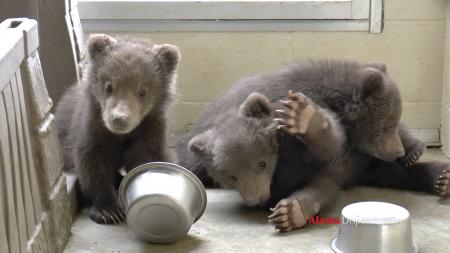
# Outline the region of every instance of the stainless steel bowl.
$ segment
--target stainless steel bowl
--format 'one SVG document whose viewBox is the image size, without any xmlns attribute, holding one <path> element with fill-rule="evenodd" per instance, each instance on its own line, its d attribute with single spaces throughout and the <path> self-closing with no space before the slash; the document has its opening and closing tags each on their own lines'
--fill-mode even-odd
<svg viewBox="0 0 450 253">
<path fill-rule="evenodd" d="M 157 243 L 166 243 L 173 242 L 186 235 L 193 223 L 199 219 L 203 213 L 206 207 L 207 199 L 205 189 L 199 179 L 189 171 L 182 167 L 175 164 L 162 162 L 154 162 L 138 166 L 128 173 L 122 181 L 119 188 L 119 199 L 125 211 L 129 228 L 141 238 L 147 241 Z"/>
<path fill-rule="evenodd" d="M 340 253 L 415 253 L 419 252 L 418 247 L 413 243 L 411 225 L 409 212 L 403 207 L 389 203 L 381 202 L 359 202 L 347 206 L 342 209 L 338 235 L 331 243 L 331 247 L 335 252 Z"/>
</svg>

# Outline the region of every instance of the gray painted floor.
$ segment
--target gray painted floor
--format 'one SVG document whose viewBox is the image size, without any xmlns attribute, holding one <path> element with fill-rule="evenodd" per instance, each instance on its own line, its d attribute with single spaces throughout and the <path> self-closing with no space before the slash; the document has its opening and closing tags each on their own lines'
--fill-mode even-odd
<svg viewBox="0 0 450 253">
<path fill-rule="evenodd" d="M 118 253 L 133 252 L 137 253 L 170 252 L 200 252 L 204 253 L 239 252 L 291 252 L 320 253 L 332 252 L 329 246 L 331 240 L 337 235 L 338 225 L 310 225 L 303 229 L 284 234 L 277 233 L 267 222 L 268 211 L 244 207 L 238 194 L 229 190 L 208 190 L 208 206 L 203 216 L 191 229 L 188 235 L 183 239 L 173 244 L 163 245 L 154 245 L 140 241 L 136 238 L 126 225 L 112 226 L 97 225 L 87 217 L 86 212 L 82 212 L 76 219 L 72 228 L 72 236 L 64 253 Z M 342 193 L 335 208 L 322 216 L 339 217 L 340 210 L 349 203 L 372 200 L 385 201 L 401 205 L 409 210 L 412 217 L 413 237 L 415 241 L 421 248 L 421 253 L 450 253 L 450 199 L 441 200 L 437 197 L 419 193 L 371 188 L 354 188 Z M 437 151 L 428 151 L 424 158 L 447 159 Z"/>
</svg>

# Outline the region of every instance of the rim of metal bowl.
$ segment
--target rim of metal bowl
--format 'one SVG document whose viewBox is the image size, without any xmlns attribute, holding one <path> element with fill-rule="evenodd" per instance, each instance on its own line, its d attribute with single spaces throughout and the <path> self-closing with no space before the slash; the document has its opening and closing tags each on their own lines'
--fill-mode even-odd
<svg viewBox="0 0 450 253">
<path fill-rule="evenodd" d="M 172 170 L 172 171 L 181 173 L 190 178 L 196 185 L 200 192 L 202 200 L 202 206 L 201 210 L 195 219 L 194 222 L 198 220 L 202 215 L 206 209 L 207 201 L 207 197 L 206 192 L 204 186 L 200 180 L 191 172 L 185 168 L 179 165 L 173 163 L 165 162 L 149 162 L 151 163 L 146 163 L 138 166 L 134 168 L 129 172 L 126 175 L 122 180 L 119 187 L 119 200 L 122 207 L 126 212 L 126 208 L 124 203 L 125 197 L 125 186 L 129 184 L 127 183 L 135 177 L 145 172 L 150 171 L 154 169 L 161 168 Z"/>
<path fill-rule="evenodd" d="M 345 253 L 342 251 L 338 248 L 337 248 L 336 244 L 337 240 L 337 237 L 335 237 L 331 242 L 331 247 L 334 252 L 339 253 Z"/>
<path fill-rule="evenodd" d="M 332 250 L 337 253 L 345 253 L 345 252 L 340 250 L 337 246 L 337 244 L 336 246 L 337 240 L 339 238 L 335 237 L 331 242 L 330 245 Z M 413 241 L 412 243 L 413 245 L 413 252 L 411 253 L 419 253 L 420 251 L 420 249 L 418 245 Z"/>
</svg>

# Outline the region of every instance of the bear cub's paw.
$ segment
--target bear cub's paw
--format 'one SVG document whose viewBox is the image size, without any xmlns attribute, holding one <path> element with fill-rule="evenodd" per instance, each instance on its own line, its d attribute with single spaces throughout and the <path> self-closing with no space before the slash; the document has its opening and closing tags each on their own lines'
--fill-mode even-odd
<svg viewBox="0 0 450 253">
<path fill-rule="evenodd" d="M 119 224 L 125 221 L 126 219 L 125 215 L 121 208 L 117 205 L 112 205 L 114 206 L 104 207 L 91 207 L 89 211 L 89 217 L 94 221 L 99 224 Z"/>
<path fill-rule="evenodd" d="M 299 201 L 295 198 L 287 198 L 281 200 L 277 203 L 275 207 L 270 209 L 272 213 L 268 217 L 270 224 L 274 225 L 276 230 L 280 232 L 288 232 L 292 230 L 304 227 L 306 225 L 308 217 L 305 216 L 304 208 L 308 208 L 301 205 Z"/>
<path fill-rule="evenodd" d="M 425 147 L 423 143 L 419 142 L 417 142 L 411 147 L 405 147 L 405 156 L 398 158 L 399 163 L 402 167 L 407 168 L 411 166 L 416 163 L 423 154 Z"/>
<path fill-rule="evenodd" d="M 329 119 L 322 113 L 317 108 L 310 99 L 300 92 L 295 92 L 289 91 L 288 96 L 289 99 L 280 101 L 284 106 L 285 110 L 275 110 L 281 117 L 273 119 L 279 124 L 278 128 L 289 134 L 304 137 L 304 136 L 313 137 L 330 127 Z"/>
<path fill-rule="evenodd" d="M 437 194 L 442 197 L 446 197 L 450 196 L 450 166 L 447 166 L 442 172 L 436 182 L 434 187 L 436 194 Z"/>
</svg>

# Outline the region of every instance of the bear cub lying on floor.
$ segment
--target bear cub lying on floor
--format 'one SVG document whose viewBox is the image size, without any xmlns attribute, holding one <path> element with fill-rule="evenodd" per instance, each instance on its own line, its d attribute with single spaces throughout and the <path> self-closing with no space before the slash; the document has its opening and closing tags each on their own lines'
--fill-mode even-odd
<svg viewBox="0 0 450 253">
<path fill-rule="evenodd" d="M 449 195 L 450 164 L 435 162 L 426 163 L 416 162 L 424 150 L 424 145 L 409 134 L 404 125 L 399 123 L 402 107 L 400 95 L 394 82 L 389 78 L 385 66 L 379 63 L 363 64 L 350 61 L 307 61 L 289 65 L 277 71 L 258 75 L 245 79 L 235 85 L 224 95 L 211 103 L 201 115 L 192 129 L 179 143 L 177 149 L 180 164 L 191 170 L 205 182 L 210 178 L 222 185 L 237 189 L 247 205 L 253 206 L 257 205 L 273 207 L 269 220 L 279 231 L 284 232 L 304 226 L 308 218 L 315 215 L 333 202 L 339 189 L 360 184 L 424 191 L 444 196 Z"/>
<path fill-rule="evenodd" d="M 84 199 L 91 204 L 90 218 L 98 223 L 109 224 L 122 222 L 125 218 L 117 199 L 117 185 L 121 178 L 119 171 L 122 167 L 127 171 L 142 163 L 153 161 L 171 161 L 171 156 L 166 146 L 167 112 L 175 90 L 176 71 L 180 57 L 178 48 L 169 44 L 157 45 L 142 41 L 134 41 L 126 39 L 117 39 L 101 34 L 89 36 L 88 45 L 88 61 L 83 73 L 83 77 L 80 83 L 73 86 L 64 95 L 56 110 L 56 122 L 59 140 L 62 145 L 64 158 L 64 167 L 66 171 L 73 170 L 77 174 Z"/>
</svg>

